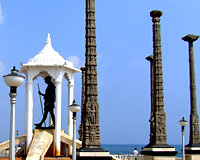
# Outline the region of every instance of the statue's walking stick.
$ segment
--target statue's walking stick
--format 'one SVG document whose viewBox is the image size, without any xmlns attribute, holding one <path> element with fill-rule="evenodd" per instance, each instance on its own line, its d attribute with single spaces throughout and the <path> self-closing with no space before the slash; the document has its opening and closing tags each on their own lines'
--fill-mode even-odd
<svg viewBox="0 0 200 160">
<path fill-rule="evenodd" d="M 44 116 L 43 109 L 42 100 L 41 99 L 41 95 L 39 94 L 40 101 L 42 113 L 43 117 Z M 38 91 L 40 91 L 40 88 L 38 83 Z M 46 124 L 44 120 L 44 124 L 46 128 Z"/>
</svg>

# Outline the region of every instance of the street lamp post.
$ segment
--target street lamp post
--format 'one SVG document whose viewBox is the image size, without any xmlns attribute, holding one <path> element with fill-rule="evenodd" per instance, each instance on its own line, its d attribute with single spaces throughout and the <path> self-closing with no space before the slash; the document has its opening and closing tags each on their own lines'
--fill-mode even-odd
<svg viewBox="0 0 200 160">
<path fill-rule="evenodd" d="M 80 110 L 80 106 L 76 104 L 75 99 L 72 104 L 72 105 L 69 106 L 69 110 L 73 113 L 73 138 L 72 153 L 72 160 L 76 160 L 76 113 Z"/>
<path fill-rule="evenodd" d="M 19 130 L 17 130 L 16 132 L 17 138 L 19 134 Z"/>
<path fill-rule="evenodd" d="M 10 128 L 9 147 L 9 159 L 11 160 L 15 160 L 15 108 L 17 92 L 17 87 L 19 87 L 23 82 L 25 77 L 22 76 L 18 74 L 18 70 L 16 70 L 15 66 L 14 66 L 10 74 L 3 76 L 5 82 L 10 88 L 10 93 L 9 93 L 11 100 L 10 98 L 11 108 L 10 124 Z"/>
<path fill-rule="evenodd" d="M 185 160 L 185 154 L 184 141 L 184 131 L 185 127 L 188 123 L 184 118 L 183 116 L 182 120 L 179 121 L 180 127 L 181 125 L 182 137 L 182 160 Z"/>
</svg>

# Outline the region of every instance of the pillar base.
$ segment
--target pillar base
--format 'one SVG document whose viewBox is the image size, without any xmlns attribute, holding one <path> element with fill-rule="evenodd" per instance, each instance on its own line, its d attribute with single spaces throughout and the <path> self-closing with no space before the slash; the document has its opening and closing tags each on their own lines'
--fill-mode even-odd
<svg viewBox="0 0 200 160">
<path fill-rule="evenodd" d="M 112 158 L 109 152 L 105 150 L 102 148 L 80 148 L 77 152 L 77 160 L 112 160 Z"/>
<path fill-rule="evenodd" d="M 199 160 L 200 158 L 200 144 L 192 144 L 194 145 L 189 145 L 185 146 L 185 152 L 186 160 Z"/>
<path fill-rule="evenodd" d="M 187 160 L 199 160 L 200 158 L 200 153 L 199 155 L 187 154 L 186 153 L 185 158 Z"/>
<path fill-rule="evenodd" d="M 152 145 L 151 148 L 148 144 L 146 147 L 141 150 L 141 155 L 143 155 L 143 160 L 175 160 L 175 156 L 177 153 L 177 152 L 174 147 L 172 147 L 168 145 Z"/>
</svg>

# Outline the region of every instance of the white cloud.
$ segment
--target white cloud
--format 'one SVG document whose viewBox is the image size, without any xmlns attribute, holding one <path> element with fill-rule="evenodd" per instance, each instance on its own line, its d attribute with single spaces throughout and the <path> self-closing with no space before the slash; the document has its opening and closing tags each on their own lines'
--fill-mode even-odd
<svg viewBox="0 0 200 160">
<path fill-rule="evenodd" d="M 72 62 L 73 63 L 75 67 L 80 68 L 81 64 L 80 63 L 80 59 L 76 56 L 69 56 L 67 59 L 67 60 Z"/>
<path fill-rule="evenodd" d="M 0 61 L 0 75 L 1 75 L 5 72 L 5 68 L 4 64 Z"/>
<path fill-rule="evenodd" d="M 3 15 L 3 11 L 1 6 L 1 2 L 0 4 L 0 24 L 2 24 L 4 19 Z"/>
</svg>

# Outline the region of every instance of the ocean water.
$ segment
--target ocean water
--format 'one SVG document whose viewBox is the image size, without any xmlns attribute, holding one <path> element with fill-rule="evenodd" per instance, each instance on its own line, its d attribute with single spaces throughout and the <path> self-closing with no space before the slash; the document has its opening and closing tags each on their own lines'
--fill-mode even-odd
<svg viewBox="0 0 200 160">
<path fill-rule="evenodd" d="M 112 154 L 132 154 L 135 147 L 136 149 L 137 147 L 138 152 L 140 153 L 142 147 L 146 146 L 147 145 L 137 144 L 104 144 L 100 145 L 103 146 L 101 147 L 108 151 Z M 176 156 L 177 157 L 182 157 L 182 146 L 180 145 L 170 145 L 174 147 L 175 147 L 176 151 L 178 152 Z"/>
</svg>

